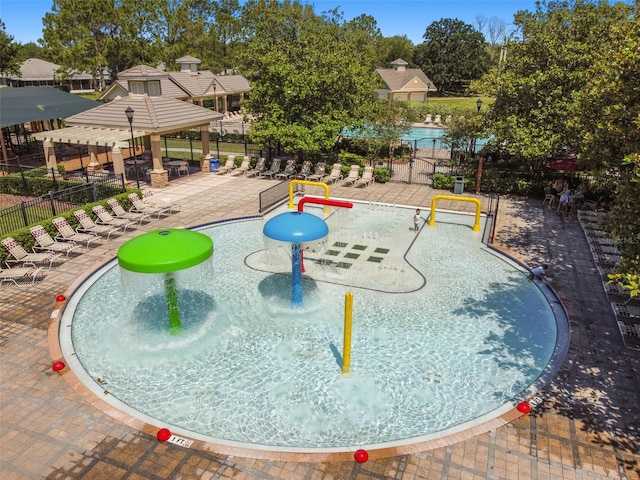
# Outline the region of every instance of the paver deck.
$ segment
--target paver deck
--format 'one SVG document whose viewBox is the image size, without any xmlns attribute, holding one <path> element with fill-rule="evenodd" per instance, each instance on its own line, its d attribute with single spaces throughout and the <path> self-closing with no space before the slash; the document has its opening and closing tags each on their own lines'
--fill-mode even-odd
<svg viewBox="0 0 640 480">
<path fill-rule="evenodd" d="M 559 216 L 536 201 L 501 198 L 495 242 L 512 256 L 530 265 L 549 263 L 551 284 L 562 300 L 569 314 L 572 331 L 569 353 L 557 377 L 538 394 L 543 401 L 530 415 L 520 416 L 505 425 L 481 432 L 469 432 L 440 447 L 376 459 L 360 464 L 353 461 L 293 462 L 274 457 L 261 460 L 191 449 L 158 442 L 154 436 L 123 425 L 84 400 L 51 367 L 47 330 L 56 298 L 84 272 L 115 256 L 118 246 L 139 232 L 162 227 L 184 227 L 258 213 L 258 193 L 277 182 L 200 173 L 173 182 L 156 194 L 182 203 L 182 211 L 99 245 L 47 272 L 45 280 L 33 287 L 2 286 L 0 304 L 0 382 L 0 478 L 5 479 L 219 479 L 271 480 L 280 479 L 380 479 L 510 479 L 640 479 L 639 351 L 625 348 L 584 233 L 574 216 Z M 429 208 L 431 198 L 440 192 L 425 186 L 387 183 L 360 189 L 332 186 L 330 196 Z M 445 202 L 438 208 L 450 208 Z"/>
</svg>

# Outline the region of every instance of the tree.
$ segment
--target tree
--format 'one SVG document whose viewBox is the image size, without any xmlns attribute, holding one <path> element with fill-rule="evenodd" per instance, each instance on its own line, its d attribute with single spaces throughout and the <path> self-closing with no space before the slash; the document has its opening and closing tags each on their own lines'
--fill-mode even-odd
<svg viewBox="0 0 640 480">
<path fill-rule="evenodd" d="M 392 61 L 401 58 L 408 62 L 412 62 L 414 47 L 413 43 L 405 36 L 397 36 L 387 37 L 382 40 L 382 51 L 384 55 L 377 65 L 377 67 L 388 68 Z"/>
<path fill-rule="evenodd" d="M 489 58 L 485 48 L 484 36 L 471 26 L 457 19 L 442 19 L 428 26 L 423 37 L 425 41 L 415 47 L 413 61 L 417 65 L 431 78 L 440 90 L 445 90 L 466 81 L 480 78 L 489 69 Z"/>
<path fill-rule="evenodd" d="M 0 72 L 7 74 L 15 74 L 19 73 L 20 63 L 18 57 L 18 45 L 13 40 L 15 38 L 7 34 L 5 24 L 0 19 Z"/>
<path fill-rule="evenodd" d="M 505 143 L 509 152 L 527 159 L 546 159 L 555 152 L 580 151 L 581 137 L 575 135 L 576 129 L 568 128 L 582 113 L 576 101 L 578 92 L 594 81 L 594 76 L 589 75 L 591 65 L 607 52 L 609 43 L 614 42 L 614 26 L 629 18 L 630 6 L 622 4 L 611 5 L 607 2 L 594 3 L 585 0 L 538 2 L 536 12 L 521 11 L 516 14 L 515 23 L 520 32 L 521 40 L 509 42 L 509 54 L 505 62 L 495 68 L 483 80 L 484 89 L 496 98 L 489 115 L 493 133 L 498 140 Z"/>
<path fill-rule="evenodd" d="M 247 111 L 255 117 L 251 130 L 252 140 L 264 144 L 279 144 L 287 151 L 321 152 L 331 149 L 344 127 L 355 127 L 361 124 L 363 108 L 373 101 L 372 93 L 377 84 L 371 65 L 371 49 L 366 48 L 367 31 L 351 23 L 346 25 L 336 12 L 322 17 L 315 15 L 312 8 L 295 1 L 255 0 L 246 3 L 243 18 L 246 42 L 241 56 L 244 73 L 252 83 L 252 92 L 245 104 Z"/>
</svg>

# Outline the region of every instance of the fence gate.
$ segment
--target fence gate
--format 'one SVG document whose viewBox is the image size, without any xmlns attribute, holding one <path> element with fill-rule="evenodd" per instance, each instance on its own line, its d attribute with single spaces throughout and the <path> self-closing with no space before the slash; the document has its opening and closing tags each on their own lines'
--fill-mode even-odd
<svg viewBox="0 0 640 480">
<path fill-rule="evenodd" d="M 412 158 L 405 160 L 393 160 L 390 166 L 388 160 L 384 166 L 392 172 L 390 176 L 390 181 L 395 182 L 424 184 L 425 185 L 433 185 L 433 173 L 452 173 L 452 167 L 448 166 L 448 161 L 451 156 L 451 151 L 448 145 L 443 143 L 438 139 L 427 138 L 419 140 L 414 140 L 412 146 L 413 154 Z"/>
</svg>

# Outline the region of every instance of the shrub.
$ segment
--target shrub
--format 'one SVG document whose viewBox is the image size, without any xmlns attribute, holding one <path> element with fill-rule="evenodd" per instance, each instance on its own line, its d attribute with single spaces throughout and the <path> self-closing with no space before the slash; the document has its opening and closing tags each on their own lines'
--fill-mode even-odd
<svg viewBox="0 0 640 480">
<path fill-rule="evenodd" d="M 387 169 L 385 168 L 374 168 L 374 176 L 375 182 L 382 183 L 386 183 L 389 179 L 389 173 Z"/>
</svg>

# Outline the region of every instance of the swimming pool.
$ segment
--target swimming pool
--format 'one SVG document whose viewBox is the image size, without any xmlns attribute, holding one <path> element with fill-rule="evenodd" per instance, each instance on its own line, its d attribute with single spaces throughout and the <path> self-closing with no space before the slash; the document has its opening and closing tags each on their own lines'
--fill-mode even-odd
<svg viewBox="0 0 640 480">
<path fill-rule="evenodd" d="M 265 220 L 259 218 L 215 224 L 199 230 L 215 240 L 213 264 L 177 273 L 184 332 L 172 337 L 163 327 L 162 281 L 124 281 L 115 262 L 108 263 L 92 275 L 69 300 L 61 321 L 60 344 L 68 366 L 97 395 L 122 410 L 153 425 L 165 426 L 186 437 L 256 449 L 298 451 L 352 451 L 354 446 L 377 448 L 435 438 L 507 411 L 550 369 L 549 362 L 562 351 L 556 306 L 511 262 L 482 247 L 480 233 L 471 231 L 473 216 L 439 212 L 437 225 L 414 233 L 411 221 L 412 209 L 379 204 L 356 204 L 352 212 L 339 211 L 328 218 L 331 233 L 327 241 L 305 251 L 304 308 L 290 308 L 290 260 L 286 249 L 267 249 L 261 232 Z M 340 375 L 345 297 L 347 291 L 354 292 L 353 335 L 350 376 Z M 322 208 L 307 210 L 322 216 Z"/>
</svg>

